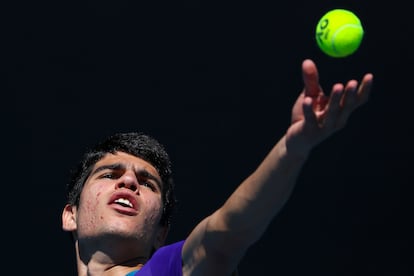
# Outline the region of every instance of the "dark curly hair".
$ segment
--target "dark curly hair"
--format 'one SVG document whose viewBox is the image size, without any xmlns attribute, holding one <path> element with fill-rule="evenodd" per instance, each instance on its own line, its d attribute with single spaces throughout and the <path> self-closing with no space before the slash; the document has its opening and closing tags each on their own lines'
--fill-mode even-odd
<svg viewBox="0 0 414 276">
<path fill-rule="evenodd" d="M 76 167 L 71 172 L 70 179 L 67 188 L 67 203 L 74 206 L 78 206 L 81 192 L 86 180 L 90 174 L 94 165 L 108 153 L 113 154 L 117 152 L 122 152 L 136 156 L 152 164 L 157 170 L 163 183 L 162 188 L 163 213 L 161 219 L 161 226 L 170 225 L 177 201 L 175 197 L 171 161 L 164 147 L 155 139 L 146 134 L 139 132 L 131 132 L 127 133 L 118 133 L 111 136 L 87 150 L 83 157 Z"/>
</svg>

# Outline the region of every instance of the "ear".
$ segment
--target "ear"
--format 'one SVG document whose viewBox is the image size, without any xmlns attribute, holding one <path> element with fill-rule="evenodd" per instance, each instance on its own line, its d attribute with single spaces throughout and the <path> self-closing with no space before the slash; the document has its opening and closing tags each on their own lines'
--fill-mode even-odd
<svg viewBox="0 0 414 276">
<path fill-rule="evenodd" d="M 154 247 L 156 250 L 165 244 L 165 241 L 169 231 L 169 226 L 161 226 L 158 231 L 155 242 Z"/>
<path fill-rule="evenodd" d="M 74 231 L 77 229 L 76 216 L 76 206 L 73 206 L 69 204 L 66 204 L 63 210 L 62 215 L 62 229 L 66 231 Z"/>
</svg>

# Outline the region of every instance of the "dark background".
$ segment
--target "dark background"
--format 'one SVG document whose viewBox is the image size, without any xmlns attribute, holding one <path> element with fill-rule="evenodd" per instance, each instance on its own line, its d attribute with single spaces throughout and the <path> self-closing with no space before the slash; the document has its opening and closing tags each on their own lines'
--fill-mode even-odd
<svg viewBox="0 0 414 276">
<path fill-rule="evenodd" d="M 312 58 L 319 67 L 321 83 L 328 93 L 333 83 L 355 78 L 359 81 L 365 72 L 375 73 L 375 83 L 370 101 L 353 114 L 347 127 L 316 148 L 303 170 L 294 193 L 282 212 L 274 220 L 261 240 L 254 245 L 240 264 L 241 275 L 409 275 L 410 259 L 408 255 L 411 232 L 409 225 L 412 218 L 411 189 L 413 123 L 412 108 L 413 22 L 407 1 L 397 0 L 391 2 L 369 1 L 193 1 L 139 3 L 123 1 L 81 1 L 17 2 L 3 9 L 1 66 L 4 89 L 1 113 L 5 172 L 3 176 L 4 215 L 2 228 L 7 264 L 21 271 L 32 269 L 37 275 L 75 275 L 74 249 L 67 234 L 61 230 L 60 215 L 65 202 L 65 186 L 70 168 L 75 165 L 85 148 L 113 132 L 138 130 L 146 132 L 164 143 L 173 160 L 179 204 L 179 211 L 169 237 L 169 242 L 185 238 L 198 221 L 220 206 L 241 181 L 252 172 L 288 127 L 291 107 L 302 88 L 300 65 L 303 59 Z M 359 50 L 349 58 L 335 59 L 324 55 L 315 45 L 314 32 L 317 21 L 324 13 L 333 8 L 351 9 L 360 17 L 365 29 L 365 36 Z"/>
</svg>

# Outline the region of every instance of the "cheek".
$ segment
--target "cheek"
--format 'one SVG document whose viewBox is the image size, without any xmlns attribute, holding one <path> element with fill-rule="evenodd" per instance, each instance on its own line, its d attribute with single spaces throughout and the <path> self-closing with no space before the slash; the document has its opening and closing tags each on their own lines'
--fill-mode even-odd
<svg viewBox="0 0 414 276">
<path fill-rule="evenodd" d="M 158 224 L 160 220 L 162 214 L 162 210 L 163 208 L 161 200 L 157 199 L 158 200 L 148 199 L 146 200 L 145 201 L 145 206 L 147 206 L 147 210 L 146 215 L 147 213 L 146 220 L 146 221 L 151 223 L 152 224 Z"/>
<path fill-rule="evenodd" d="M 97 188 L 91 189 L 86 193 L 83 194 L 81 198 L 84 206 L 84 209 L 87 211 L 95 209 L 97 205 L 99 205 L 100 200 L 101 196 L 101 192 L 98 186 Z"/>
<path fill-rule="evenodd" d="M 96 217 L 97 214 L 99 214 L 98 209 L 99 204 L 100 206 L 101 196 L 101 192 L 96 190 L 90 190 L 89 192 L 82 195 L 80 208 L 82 209 L 80 213 L 82 217 L 80 219 L 80 223 L 84 225 L 86 227 L 89 225 L 94 225 L 97 220 L 102 220 L 103 218 L 102 216 Z"/>
<path fill-rule="evenodd" d="M 99 192 L 99 194 L 95 194 L 90 196 L 86 196 L 83 201 L 83 207 L 84 211 L 89 212 L 94 212 L 99 204 L 100 194 Z"/>
</svg>

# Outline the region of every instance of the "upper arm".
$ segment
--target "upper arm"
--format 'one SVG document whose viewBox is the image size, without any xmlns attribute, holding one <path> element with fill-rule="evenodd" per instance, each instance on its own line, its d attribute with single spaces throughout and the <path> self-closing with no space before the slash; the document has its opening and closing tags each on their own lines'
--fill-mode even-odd
<svg viewBox="0 0 414 276">
<path fill-rule="evenodd" d="M 222 216 L 219 210 L 203 220 L 198 224 L 186 239 L 182 250 L 183 272 L 183 276 L 222 275 L 237 275 L 231 273 L 237 270 L 237 266 L 245 252 L 247 245 L 242 236 L 236 234 L 228 229 Z"/>
</svg>

